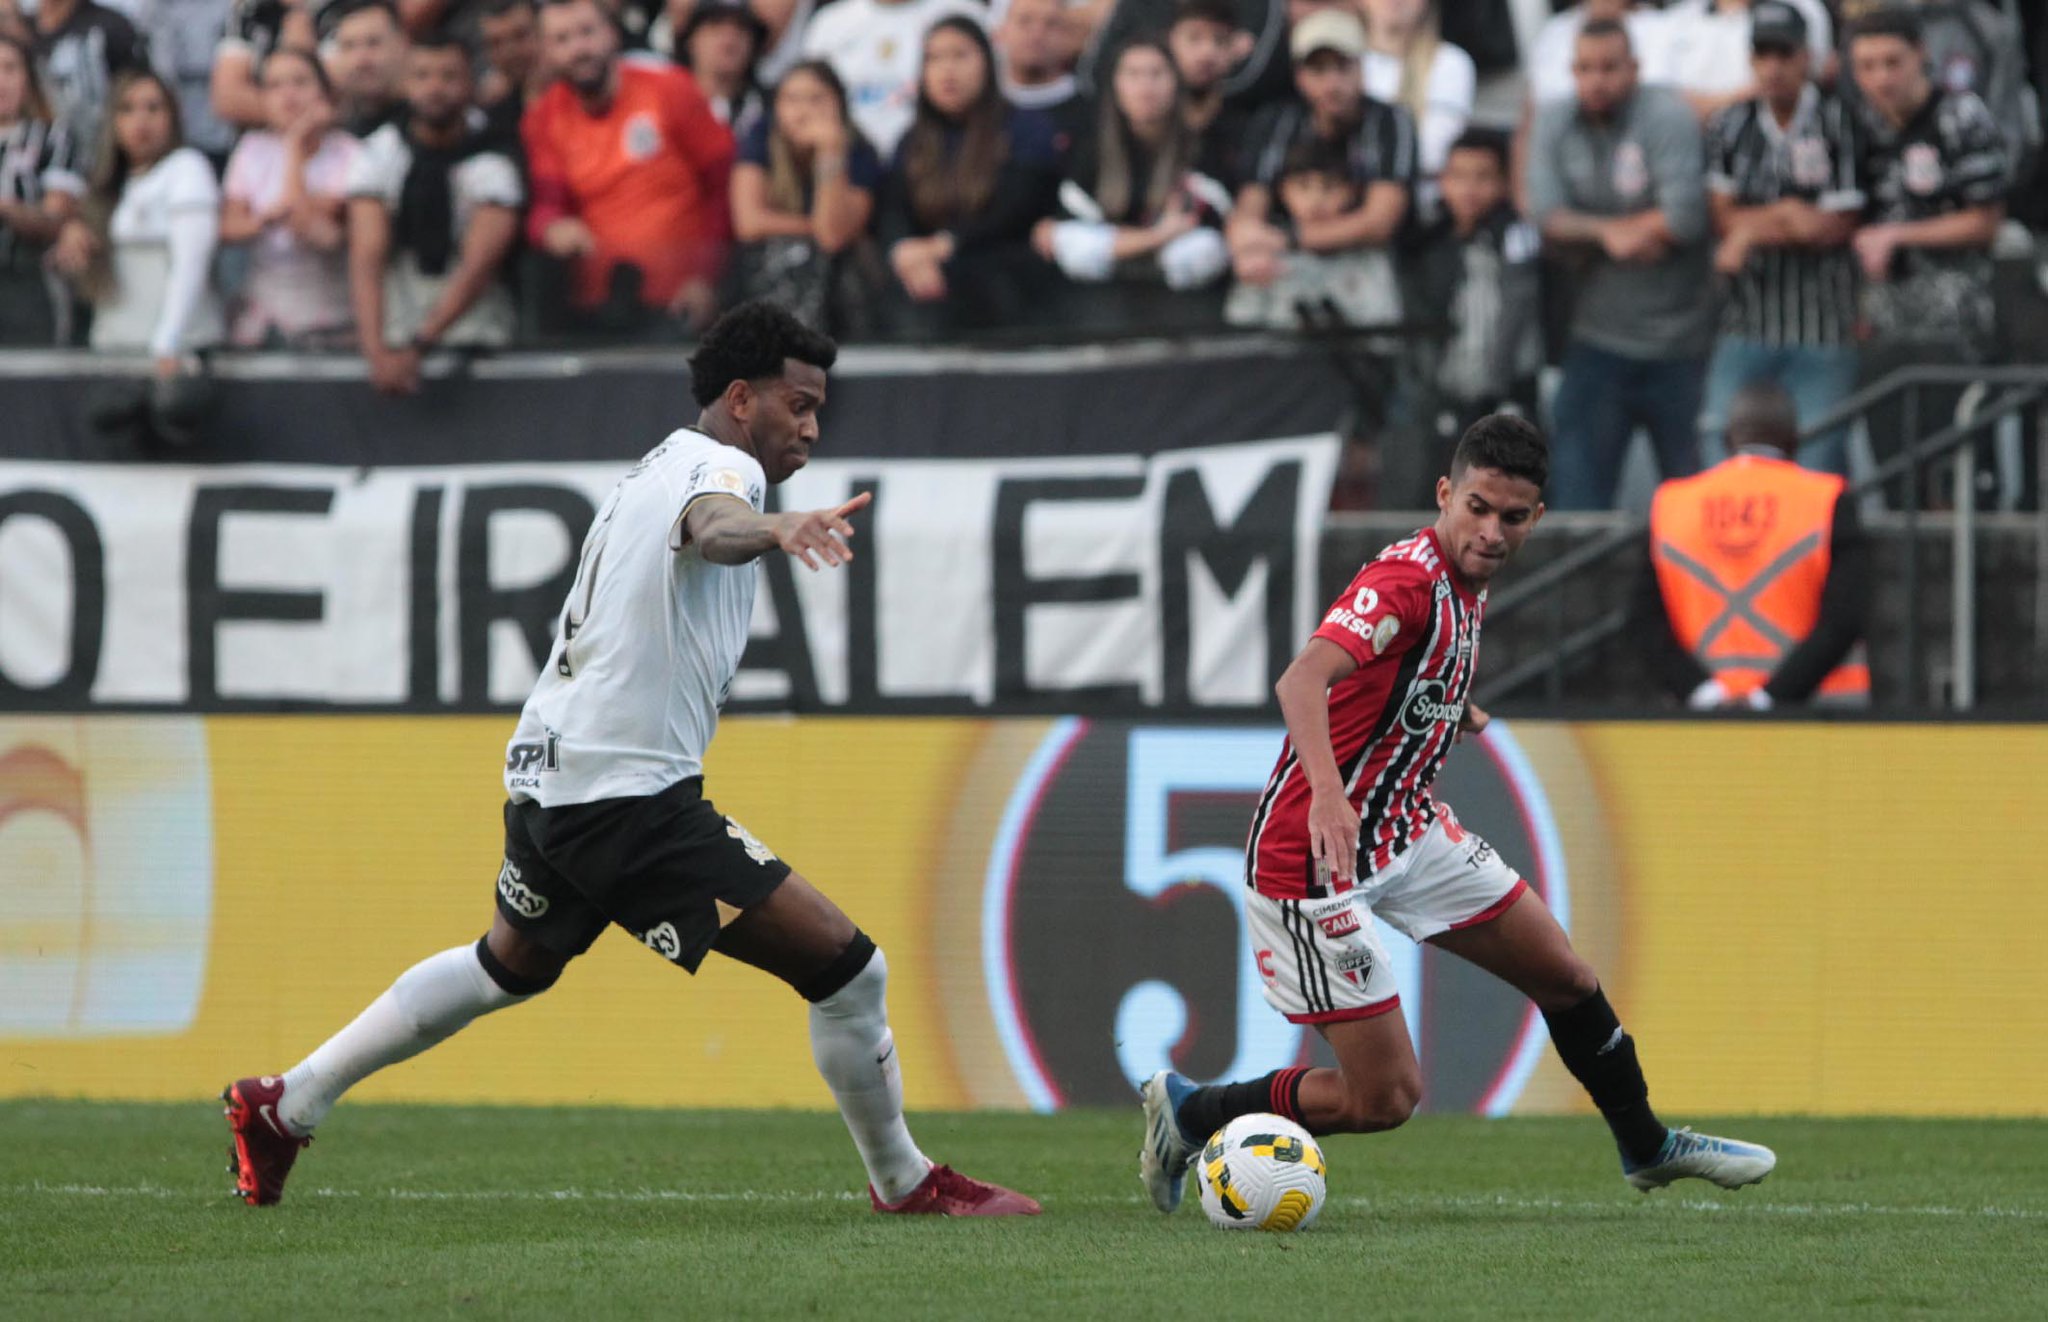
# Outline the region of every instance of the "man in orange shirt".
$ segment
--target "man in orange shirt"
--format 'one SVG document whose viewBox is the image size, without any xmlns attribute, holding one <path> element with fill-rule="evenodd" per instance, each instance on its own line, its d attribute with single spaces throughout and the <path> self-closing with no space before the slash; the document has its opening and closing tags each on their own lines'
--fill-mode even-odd
<svg viewBox="0 0 2048 1322">
<path fill-rule="evenodd" d="M 731 233 L 726 188 L 735 153 L 734 141 L 686 70 L 622 62 L 616 29 L 597 0 L 548 0 L 541 12 L 542 53 L 559 79 L 526 109 L 521 126 L 529 163 L 533 203 L 528 218 L 528 238 L 544 253 L 572 264 L 570 303 L 579 313 L 626 302 L 704 326 L 715 310 L 715 289 Z"/>
</svg>

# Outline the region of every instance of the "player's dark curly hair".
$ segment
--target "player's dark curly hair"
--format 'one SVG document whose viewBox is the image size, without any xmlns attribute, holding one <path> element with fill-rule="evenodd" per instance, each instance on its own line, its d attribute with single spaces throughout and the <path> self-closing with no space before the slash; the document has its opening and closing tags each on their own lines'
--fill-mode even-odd
<svg viewBox="0 0 2048 1322">
<path fill-rule="evenodd" d="M 1511 477 L 1528 480 L 1541 489 L 1547 482 L 1549 471 L 1548 444 L 1541 430 L 1528 419 L 1512 414 L 1496 413 L 1482 417 L 1467 429 L 1457 445 L 1449 474 L 1454 482 L 1470 467 L 1497 470 Z"/>
<path fill-rule="evenodd" d="M 790 358 L 828 371 L 837 359 L 837 345 L 832 339 L 808 327 L 786 309 L 765 300 L 753 300 L 734 307 L 714 322 L 689 360 L 692 394 L 700 407 L 710 407 L 734 381 L 758 381 L 781 377 Z"/>
</svg>

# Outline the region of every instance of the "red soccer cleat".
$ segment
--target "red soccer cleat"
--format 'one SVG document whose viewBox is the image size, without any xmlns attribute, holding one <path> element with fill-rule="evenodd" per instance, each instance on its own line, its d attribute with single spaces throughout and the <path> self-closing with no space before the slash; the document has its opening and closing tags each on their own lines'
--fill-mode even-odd
<svg viewBox="0 0 2048 1322">
<path fill-rule="evenodd" d="M 281 1076 L 243 1077 L 222 1091 L 225 1113 L 233 1136 L 231 1173 L 237 1174 L 237 1194 L 250 1206 L 269 1206 L 280 1202 L 286 1178 L 300 1151 L 313 1140 L 292 1134 L 278 1117 L 277 1108 L 284 1088 Z"/>
<path fill-rule="evenodd" d="M 902 1200 L 894 1204 L 884 1203 L 873 1188 L 868 1188 L 875 1212 L 894 1214 L 927 1214 L 953 1216 L 1000 1216 L 1039 1215 L 1042 1209 L 1036 1200 L 1006 1188 L 967 1177 L 944 1165 L 935 1165 L 924 1181 Z"/>
</svg>

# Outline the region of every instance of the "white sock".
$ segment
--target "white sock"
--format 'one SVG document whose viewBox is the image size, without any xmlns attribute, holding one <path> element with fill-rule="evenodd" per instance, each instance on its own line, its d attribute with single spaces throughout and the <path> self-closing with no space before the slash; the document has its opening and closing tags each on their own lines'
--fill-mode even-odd
<svg viewBox="0 0 2048 1322">
<path fill-rule="evenodd" d="M 901 1073 L 886 1015 L 885 994 L 888 964 L 878 948 L 866 968 L 836 994 L 811 1005 L 809 1021 L 814 1062 L 832 1091 L 867 1170 L 871 1184 L 885 1202 L 896 1203 L 913 1191 L 925 1178 L 933 1165 L 915 1145 L 904 1120 Z"/>
<path fill-rule="evenodd" d="M 473 944 L 437 953 L 406 971 L 361 1014 L 284 1075 L 284 1090 L 277 1113 L 287 1126 L 301 1135 L 309 1134 L 346 1090 L 376 1071 L 409 1058 L 442 1041 L 481 1015 L 530 998 L 505 992 L 484 968 Z"/>
</svg>

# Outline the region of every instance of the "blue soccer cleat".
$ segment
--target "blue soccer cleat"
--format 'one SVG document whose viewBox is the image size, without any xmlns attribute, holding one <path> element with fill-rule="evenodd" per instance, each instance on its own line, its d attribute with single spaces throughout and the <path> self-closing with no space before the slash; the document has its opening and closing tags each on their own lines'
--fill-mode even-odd
<svg viewBox="0 0 2048 1322">
<path fill-rule="evenodd" d="M 1681 1178 L 1701 1178 L 1728 1190 L 1760 1182 L 1774 1170 L 1777 1158 L 1771 1149 L 1759 1145 L 1696 1133 L 1688 1127 L 1669 1131 L 1655 1161 L 1638 1167 L 1623 1156 L 1623 1172 L 1628 1184 L 1643 1192 L 1666 1187 Z"/>
<path fill-rule="evenodd" d="M 1198 1086 L 1189 1078 L 1170 1070 L 1159 1070 L 1141 1089 L 1146 1128 L 1140 1155 L 1140 1177 L 1157 1209 L 1167 1214 L 1176 1210 L 1182 1201 L 1187 1170 L 1200 1149 L 1200 1139 L 1191 1139 L 1182 1132 L 1176 1113 L 1181 1103 Z"/>
</svg>

